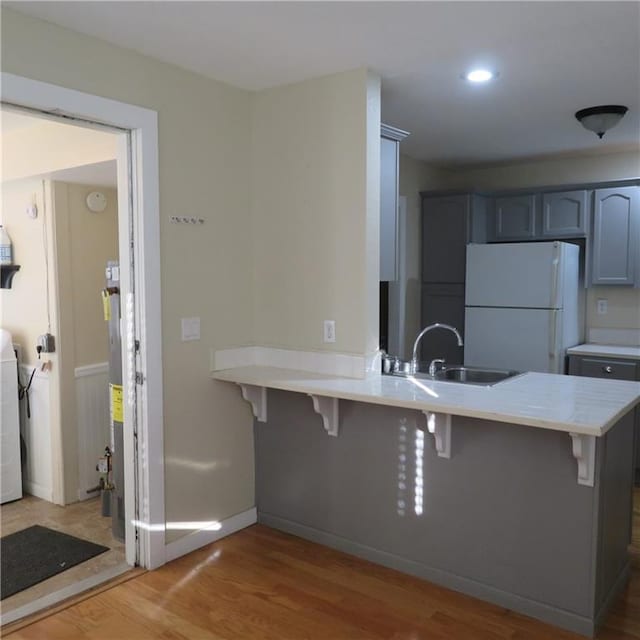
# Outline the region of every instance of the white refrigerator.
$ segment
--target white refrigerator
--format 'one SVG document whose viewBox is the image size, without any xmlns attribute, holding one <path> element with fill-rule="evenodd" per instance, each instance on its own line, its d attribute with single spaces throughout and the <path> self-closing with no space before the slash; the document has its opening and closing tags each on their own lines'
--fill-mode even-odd
<svg viewBox="0 0 640 640">
<path fill-rule="evenodd" d="M 554 242 L 489 244 L 471 244 L 467 246 L 465 309 L 465 342 L 464 359 L 465 365 L 491 367 L 524 371 L 564 373 L 566 349 L 581 342 L 581 319 L 579 307 L 579 247 L 571 243 Z"/>
</svg>

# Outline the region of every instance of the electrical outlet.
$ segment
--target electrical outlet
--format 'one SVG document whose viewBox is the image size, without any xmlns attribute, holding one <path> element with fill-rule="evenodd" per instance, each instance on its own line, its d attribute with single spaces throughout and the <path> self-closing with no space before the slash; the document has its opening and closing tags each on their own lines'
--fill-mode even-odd
<svg viewBox="0 0 640 640">
<path fill-rule="evenodd" d="M 600 315 L 606 315 L 608 312 L 608 300 L 606 299 L 597 299 L 597 314 Z"/>
<path fill-rule="evenodd" d="M 335 324 L 335 320 L 324 320 L 324 343 L 335 343 L 336 339 Z"/>
</svg>

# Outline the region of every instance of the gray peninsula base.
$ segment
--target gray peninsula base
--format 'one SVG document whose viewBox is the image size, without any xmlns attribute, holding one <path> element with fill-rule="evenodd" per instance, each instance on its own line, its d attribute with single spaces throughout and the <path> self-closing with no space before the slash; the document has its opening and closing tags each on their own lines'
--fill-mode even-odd
<svg viewBox="0 0 640 640">
<path fill-rule="evenodd" d="M 256 461 L 256 494 L 259 522 L 370 560 L 591 637 L 626 581 L 629 570 L 627 547 L 630 541 L 632 492 L 633 411 L 623 417 L 604 437 L 597 438 L 595 487 L 577 484 L 577 464 L 571 453 L 571 438 L 565 432 L 456 416 L 452 417 L 452 447 L 450 459 L 438 457 L 423 414 L 418 411 L 340 400 L 340 431 L 338 437 L 329 437 L 306 394 L 268 390 L 268 423 L 255 423 Z"/>
</svg>

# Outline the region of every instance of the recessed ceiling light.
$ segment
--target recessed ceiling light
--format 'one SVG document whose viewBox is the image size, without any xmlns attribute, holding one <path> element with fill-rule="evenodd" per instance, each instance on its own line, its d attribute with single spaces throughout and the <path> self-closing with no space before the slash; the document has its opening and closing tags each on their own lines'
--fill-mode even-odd
<svg viewBox="0 0 640 640">
<path fill-rule="evenodd" d="M 491 80 L 497 76 L 497 74 L 486 69 L 477 68 L 479 69 L 474 69 L 465 74 L 464 76 L 469 82 L 476 83 L 483 83 L 487 82 Z"/>
</svg>

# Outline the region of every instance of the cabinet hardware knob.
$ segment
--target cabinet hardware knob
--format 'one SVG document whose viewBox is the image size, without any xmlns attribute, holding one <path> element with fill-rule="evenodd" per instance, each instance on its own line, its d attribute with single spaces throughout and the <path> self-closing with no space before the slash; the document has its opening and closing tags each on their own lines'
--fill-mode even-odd
<svg viewBox="0 0 640 640">
<path fill-rule="evenodd" d="M 603 366 L 603 371 L 608 374 L 612 373 L 613 370 L 611 366 L 607 365 L 609 366 Z"/>
</svg>

